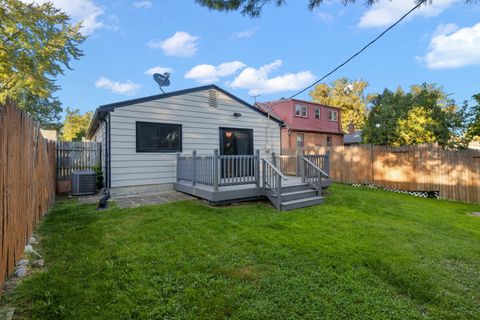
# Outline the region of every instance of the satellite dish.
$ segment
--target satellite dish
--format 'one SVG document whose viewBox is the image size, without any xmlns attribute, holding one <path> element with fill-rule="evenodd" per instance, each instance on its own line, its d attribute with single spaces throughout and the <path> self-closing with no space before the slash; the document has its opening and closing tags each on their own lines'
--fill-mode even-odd
<svg viewBox="0 0 480 320">
<path fill-rule="evenodd" d="M 157 73 L 153 74 L 154 81 L 159 85 L 160 89 L 164 94 L 165 92 L 162 87 L 166 87 L 170 85 L 170 79 L 169 81 L 170 73 L 166 72 L 163 74 L 161 74 Z"/>
</svg>

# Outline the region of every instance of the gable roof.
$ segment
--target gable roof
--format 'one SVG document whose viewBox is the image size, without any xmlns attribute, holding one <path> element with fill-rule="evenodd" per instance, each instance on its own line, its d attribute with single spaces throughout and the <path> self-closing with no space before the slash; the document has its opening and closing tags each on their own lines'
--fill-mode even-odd
<svg viewBox="0 0 480 320">
<path fill-rule="evenodd" d="M 241 104 L 257 112 L 282 125 L 284 125 L 283 121 L 260 109 L 255 107 L 227 91 L 213 84 L 186 89 L 185 89 L 167 93 L 154 95 L 133 99 L 102 105 L 96 109 L 89 128 L 87 132 L 87 138 L 91 138 L 91 137 L 99 125 L 99 120 L 105 118 L 106 114 L 118 108 L 135 104 L 140 103 L 163 99 L 176 96 L 207 90 L 214 89 L 222 93 Z"/>
</svg>

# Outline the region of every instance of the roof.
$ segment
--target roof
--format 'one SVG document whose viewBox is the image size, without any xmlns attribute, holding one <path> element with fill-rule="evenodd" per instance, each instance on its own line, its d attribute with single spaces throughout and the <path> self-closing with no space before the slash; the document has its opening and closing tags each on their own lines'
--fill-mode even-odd
<svg viewBox="0 0 480 320">
<path fill-rule="evenodd" d="M 100 120 L 105 118 L 106 114 L 118 108 L 135 104 L 177 96 L 206 90 L 214 89 L 226 95 L 241 104 L 265 116 L 284 126 L 284 122 L 278 118 L 260 109 L 255 107 L 227 91 L 211 83 L 210 85 L 202 86 L 160 94 L 122 101 L 99 106 L 95 111 L 93 118 L 87 133 L 87 138 L 91 138 L 98 127 Z"/>
<path fill-rule="evenodd" d="M 358 144 L 362 143 L 362 139 L 363 131 L 361 130 L 357 130 L 359 131 L 356 131 L 351 134 L 345 134 L 344 137 L 344 143 L 345 145 L 352 144 Z"/>
</svg>

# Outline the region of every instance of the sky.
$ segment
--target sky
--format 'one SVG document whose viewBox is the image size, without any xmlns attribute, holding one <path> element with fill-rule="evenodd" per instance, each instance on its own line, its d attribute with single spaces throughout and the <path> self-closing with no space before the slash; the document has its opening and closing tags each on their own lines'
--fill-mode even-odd
<svg viewBox="0 0 480 320">
<path fill-rule="evenodd" d="M 57 80 L 61 88 L 56 94 L 65 107 L 78 108 L 83 112 L 95 110 L 99 105 L 161 93 L 151 75 L 155 72 L 171 72 L 171 85 L 164 89 L 168 92 L 214 83 L 248 102 L 274 100 L 292 95 L 321 77 L 375 37 L 414 5 L 413 0 L 382 1 L 370 7 L 364 5 L 364 0 L 345 6 L 338 1 L 327 1 L 314 11 L 307 10 L 307 0 L 291 0 L 283 7 L 265 6 L 260 18 L 251 18 L 236 12 L 229 13 L 212 11 L 190 0 L 169 1 L 165 0 L 51 0 L 54 4 L 71 16 L 74 22 L 82 21 L 82 34 L 89 36 L 81 46 L 85 56 L 71 63 L 72 70 L 68 70 Z M 406 88 L 413 84 L 436 83 L 459 102 L 470 99 L 473 94 L 480 92 L 480 4 L 466 4 L 460 0 L 433 0 L 433 4 L 424 6 L 387 34 L 358 57 L 324 81 L 328 83 L 340 77 L 348 77 L 351 81 L 361 79 L 369 83 L 367 93 L 381 92 L 385 87 L 394 90 L 399 86 Z M 297 98 L 309 100 L 308 92 Z"/>
</svg>

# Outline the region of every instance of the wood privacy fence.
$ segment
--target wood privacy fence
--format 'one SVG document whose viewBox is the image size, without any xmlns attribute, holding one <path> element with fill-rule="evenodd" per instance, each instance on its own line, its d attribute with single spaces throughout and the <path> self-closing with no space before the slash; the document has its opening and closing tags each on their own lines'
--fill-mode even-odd
<svg viewBox="0 0 480 320">
<path fill-rule="evenodd" d="M 370 184 L 390 189 L 412 191 L 438 191 L 440 198 L 471 203 L 480 203 L 480 152 L 475 150 L 455 151 L 444 150 L 436 146 L 415 146 L 398 148 L 383 146 L 360 145 L 347 147 L 339 146 L 304 151 L 308 154 L 323 154 L 328 151 L 330 158 L 330 178 L 336 182 L 358 184 Z"/>
<path fill-rule="evenodd" d="M 0 285 L 2 284 L 6 276 L 12 273 L 16 262 L 23 253 L 25 245 L 32 233 L 33 228 L 47 212 L 54 202 L 55 194 L 55 142 L 50 142 L 43 138 L 38 127 L 28 115 L 12 106 L 0 106 Z"/>
<path fill-rule="evenodd" d="M 69 180 L 71 176 L 72 172 L 91 169 L 93 166 L 101 164 L 101 144 L 94 142 L 76 142 L 56 141 L 56 162 L 57 180 Z"/>
</svg>

